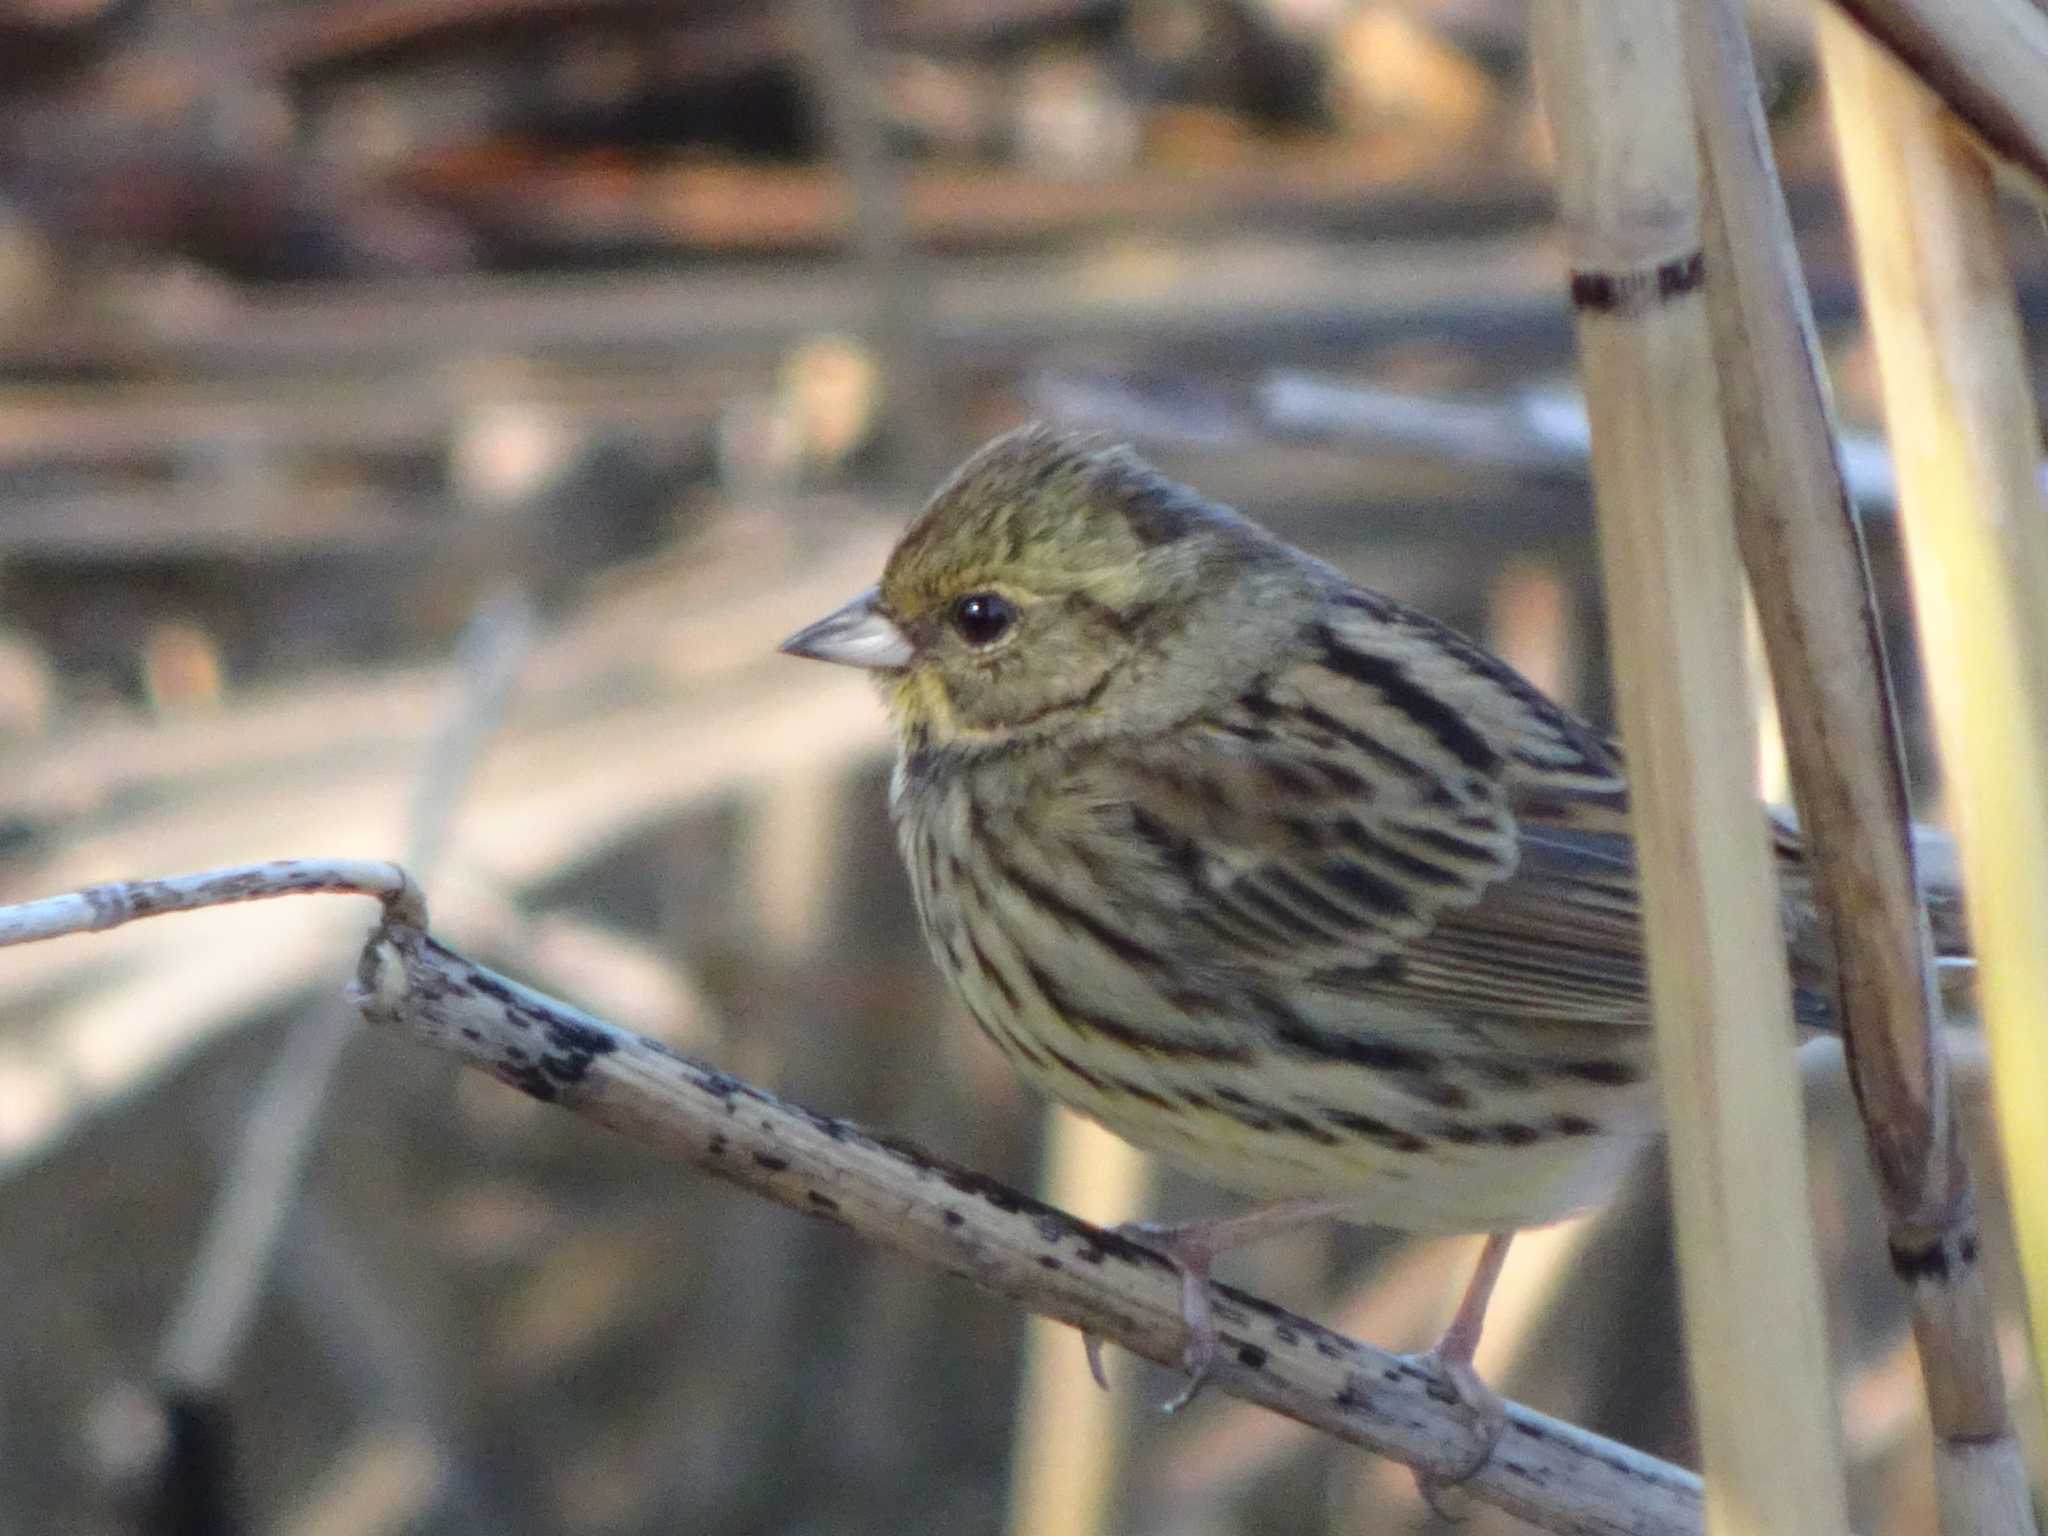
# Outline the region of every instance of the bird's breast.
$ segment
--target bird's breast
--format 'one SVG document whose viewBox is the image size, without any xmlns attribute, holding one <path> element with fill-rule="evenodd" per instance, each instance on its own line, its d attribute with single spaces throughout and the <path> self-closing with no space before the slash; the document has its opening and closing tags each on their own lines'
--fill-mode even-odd
<svg viewBox="0 0 2048 1536">
<path fill-rule="evenodd" d="M 991 786 L 972 773 L 910 774 L 900 767 L 893 795 L 899 838 L 929 950 L 978 1027 L 1034 1087 L 1201 1178 L 1262 1198 L 1303 1194 L 1356 1196 L 1361 1219 L 1421 1232 L 1491 1231 L 1553 1220 L 1602 1198 L 1654 1129 L 1645 1084 L 1607 1082 L 1498 1060 L 1483 1044 L 1461 1050 L 1442 1022 L 1309 995 L 1255 996 L 1249 982 L 1190 964 L 1175 918 L 1101 866 L 1113 848 L 1082 855 L 1035 819 L 1033 796 L 1014 782 Z"/>
</svg>

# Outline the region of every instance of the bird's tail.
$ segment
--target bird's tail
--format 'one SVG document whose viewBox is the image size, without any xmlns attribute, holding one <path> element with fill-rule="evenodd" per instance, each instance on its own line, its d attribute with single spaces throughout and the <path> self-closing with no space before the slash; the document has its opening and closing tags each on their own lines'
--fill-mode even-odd
<svg viewBox="0 0 2048 1536">
<path fill-rule="evenodd" d="M 1952 837 L 1943 829 L 1918 823 L 1913 830 L 1917 862 L 1937 960 L 1945 970 L 1974 968 L 1974 959 L 1968 933 L 1957 852 Z"/>
</svg>

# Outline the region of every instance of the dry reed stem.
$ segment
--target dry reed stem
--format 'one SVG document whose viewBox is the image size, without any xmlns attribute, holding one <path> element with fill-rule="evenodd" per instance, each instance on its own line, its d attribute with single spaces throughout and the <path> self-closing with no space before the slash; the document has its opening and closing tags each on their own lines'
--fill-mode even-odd
<svg viewBox="0 0 2048 1536">
<path fill-rule="evenodd" d="M 836 0 L 790 0 L 787 17 L 804 53 L 807 84 L 822 113 L 832 151 L 852 194 L 851 235 L 873 310 L 869 332 L 881 359 L 889 430 L 899 447 L 905 479 L 921 488 L 944 472 L 947 457 L 928 281 L 913 243 L 901 169 L 895 164 L 880 107 L 877 62 L 869 56 L 861 35 L 862 9 Z"/>
<path fill-rule="evenodd" d="M 287 297 L 249 289 L 149 317 L 141 339 L 153 364 L 200 374 L 265 374 L 303 367 L 330 377 L 368 369 L 382 377 L 458 355 L 518 355 L 554 360 L 604 359 L 611 367 L 701 365 L 830 332 L 858 331 L 871 309 L 857 284 L 820 283 L 813 272 L 772 271 L 735 261 L 679 282 L 673 274 L 529 275 L 295 285 Z M 1269 347 L 1276 331 L 1312 331 L 1320 337 L 1428 332 L 1463 336 L 1547 324 L 1553 311 L 1538 277 L 1551 258 L 1544 240 L 1520 233 L 1427 244 L 1333 250 L 1268 234 L 1204 245 L 1175 260 L 1136 263 L 1087 252 L 934 262 L 927 292 L 937 339 L 949 356 L 1082 343 L 1168 347 L 1189 342 Z M 54 355 L 73 363 L 134 355 L 137 328 L 89 321 L 36 349 L 0 340 L 0 358 L 15 367 Z"/>
<path fill-rule="evenodd" d="M 154 881 L 136 881 L 0 911 L 0 944 L 97 931 L 155 913 L 308 892 L 351 892 L 379 899 L 385 912 L 359 960 L 354 998 L 367 1018 L 462 1059 L 536 1098 L 665 1150 L 751 1192 L 851 1231 L 1165 1365 L 1177 1364 L 1184 1339 L 1178 1272 L 1161 1256 L 979 1176 L 796 1105 L 475 966 L 426 934 L 424 900 L 398 866 L 354 861 L 288 861 Z M 1474 1436 L 1465 1410 L 1446 1399 L 1435 1374 L 1228 1287 L 1215 1288 L 1223 1349 L 1209 1388 L 1269 1408 L 1344 1440 L 1439 1475 L 1469 1466 Z M 1465 1488 L 1474 1496 L 1562 1536 L 1692 1536 L 1700 1530 L 1701 1484 L 1690 1472 L 1513 1404 L 1502 1441 Z"/>
<path fill-rule="evenodd" d="M 1763 810 L 1757 798 L 1730 487 L 1703 300 L 1697 174 L 1674 4 L 1544 0 L 1535 9 L 1538 62 L 1559 160 L 1560 196 L 1593 432 L 1595 487 L 1623 737 L 1628 748 L 1670 1162 L 1684 1320 L 1706 1479 L 1710 1531 L 1845 1532 L 1847 1519 L 1804 1166 L 1800 1108 L 1791 1054 L 1790 987 Z"/>
<path fill-rule="evenodd" d="M 1773 165 L 1741 10 L 1732 0 L 1689 0 L 1683 11 L 1686 53 L 1708 189 L 1707 298 L 1716 338 L 1740 541 L 1777 687 L 1790 766 L 1837 966 L 1845 1049 L 1886 1211 L 1892 1263 L 1909 1297 L 1939 1461 L 1942 1527 L 1947 1533 L 2033 1532 L 2024 1470 L 2007 1410 L 1991 1300 L 1980 1265 L 1975 1205 L 1944 1058 L 1932 1026 L 1942 1012 L 1919 881 L 1904 762 L 1867 561 L 1836 459 L 1834 426 L 1788 217 Z"/>
<path fill-rule="evenodd" d="M 1823 15 L 1822 51 L 1900 487 L 1905 544 L 1944 769 L 1949 780 L 1979 968 L 1981 1009 L 1995 1065 L 1992 1087 L 2031 1315 L 2038 1383 L 2048 1381 L 2048 1018 L 2048 630 L 2048 533 L 2034 472 L 2039 443 L 1988 167 L 1955 130 L 1935 101 L 1854 27 Z"/>
<path fill-rule="evenodd" d="M 1885 47 L 1902 67 L 1920 80 L 1991 150 L 2025 171 L 2043 191 L 2048 191 L 2048 46 L 2048 17 L 2037 0 L 1835 0 L 1835 7 Z"/>
<path fill-rule="evenodd" d="M 1130 1435 L 1127 1373 L 1112 1374 L 1108 1390 L 1096 1386 L 1082 1345 L 1070 1330 L 1036 1317 L 1027 1329 L 1012 1452 L 1007 1536 L 1069 1536 L 1117 1529 L 1113 1511 Z M 1138 1217 L 1151 1184 L 1151 1163 L 1145 1153 L 1094 1123 L 1057 1106 L 1047 1106 L 1039 1192 L 1049 1205 L 1087 1212 L 1087 1219 L 1108 1226 Z"/>
</svg>

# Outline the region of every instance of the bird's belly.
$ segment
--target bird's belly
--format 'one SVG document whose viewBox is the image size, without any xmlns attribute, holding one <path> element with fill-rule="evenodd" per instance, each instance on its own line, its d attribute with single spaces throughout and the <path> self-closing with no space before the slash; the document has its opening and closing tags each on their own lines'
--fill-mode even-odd
<svg viewBox="0 0 2048 1536">
<path fill-rule="evenodd" d="M 1266 1199 L 1319 1195 L 1354 1200 L 1358 1221 L 1419 1233 L 1450 1234 L 1511 1230 L 1555 1221 L 1606 1199 L 1657 1131 L 1657 1106 L 1646 1066 L 1589 1073 L 1584 1059 L 1505 1061 L 1482 1047 L 1464 1056 L 1443 1048 L 1438 1030 L 1389 1071 L 1350 1060 L 1316 1059 L 1262 1042 L 1231 1058 L 1194 1044 L 1172 1049 L 1175 1021 L 1161 1021 L 1148 1046 L 1048 1005 L 1043 995 L 1022 980 L 999 981 L 973 964 L 955 968 L 942 943 L 933 948 L 975 1020 L 1032 1086 L 1182 1170 L 1225 1188 Z M 1387 1020 L 1382 1035 L 1399 1040 L 1413 1021 Z"/>
<path fill-rule="evenodd" d="M 1358 1068 L 1300 1075 L 1281 1059 L 1253 1065 L 1249 1072 L 1180 1071 L 1155 1060 L 1086 1063 L 1083 1077 L 1061 1064 L 1048 1069 L 1011 1052 L 1013 1063 L 1035 1087 L 1172 1165 L 1211 1183 L 1265 1199 L 1311 1196 L 1353 1197 L 1360 1222 L 1420 1233 L 1453 1234 L 1510 1230 L 1552 1222 L 1607 1200 L 1655 1133 L 1654 1109 L 1645 1090 L 1617 1090 L 1566 1109 L 1536 1093 L 1473 1100 L 1461 1114 L 1416 1114 L 1396 1101 L 1402 1094 Z"/>
<path fill-rule="evenodd" d="M 986 890 L 952 871 L 927 823 L 905 823 L 905 848 L 931 953 L 981 1028 L 1033 1086 L 1177 1167 L 1223 1187 L 1259 1197 L 1331 1196 L 1354 1204 L 1358 1221 L 1441 1234 L 1518 1229 L 1555 1220 L 1605 1199 L 1656 1131 L 1648 1030 L 1521 1028 L 1510 1018 L 1484 1030 L 1332 996 L 1254 994 L 1252 981 L 1194 972 L 1175 979 L 1127 962 L 1106 922 L 1075 934 L 1076 919 L 988 880 Z M 940 820 L 937 828 L 957 840 L 965 830 Z"/>
</svg>

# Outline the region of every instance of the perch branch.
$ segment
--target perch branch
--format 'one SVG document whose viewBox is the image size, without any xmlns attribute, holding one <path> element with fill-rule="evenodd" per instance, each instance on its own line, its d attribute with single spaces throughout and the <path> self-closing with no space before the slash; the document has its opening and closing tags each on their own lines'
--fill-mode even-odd
<svg viewBox="0 0 2048 1536">
<path fill-rule="evenodd" d="M 990 1180 L 789 1103 L 652 1041 L 620 1030 L 477 967 L 409 924 L 391 920 L 374 935 L 360 962 L 357 996 L 367 1018 L 449 1052 L 541 1100 L 634 1137 L 802 1214 L 833 1223 L 1163 1364 L 1177 1363 L 1183 1342 L 1178 1279 L 1168 1262 L 1144 1246 L 1079 1221 Z M 1216 1288 L 1224 1347 L 1209 1385 L 1414 1467 L 1439 1473 L 1469 1465 L 1473 1431 L 1429 1377 L 1402 1358 L 1365 1346 L 1226 1286 Z M 1512 1404 L 1506 1434 L 1492 1458 L 1466 1486 L 1473 1496 L 1559 1533 L 1670 1536 L 1700 1528 L 1700 1484 L 1693 1474 Z"/>
<path fill-rule="evenodd" d="M 428 936 L 422 896 L 397 865 L 335 861 L 294 861 L 124 884 L 0 911 L 0 943 L 100 929 L 160 912 L 311 891 L 349 891 L 379 899 L 385 914 L 359 959 L 354 998 L 366 1018 L 483 1069 L 534 1097 L 636 1138 L 795 1211 L 825 1220 L 1162 1364 L 1177 1363 L 1184 1338 L 1177 1271 L 1153 1250 L 1081 1222 L 987 1178 L 784 1101 L 729 1075 L 483 970 Z M 1431 1373 L 1226 1286 L 1215 1292 L 1224 1349 L 1209 1386 L 1425 1472 L 1452 1473 L 1471 1464 L 1473 1428 Z M 1698 1536 L 1703 1492 L 1694 1473 L 1513 1404 L 1504 1436 L 1487 1464 L 1465 1486 L 1473 1496 L 1562 1536 Z"/>
</svg>

